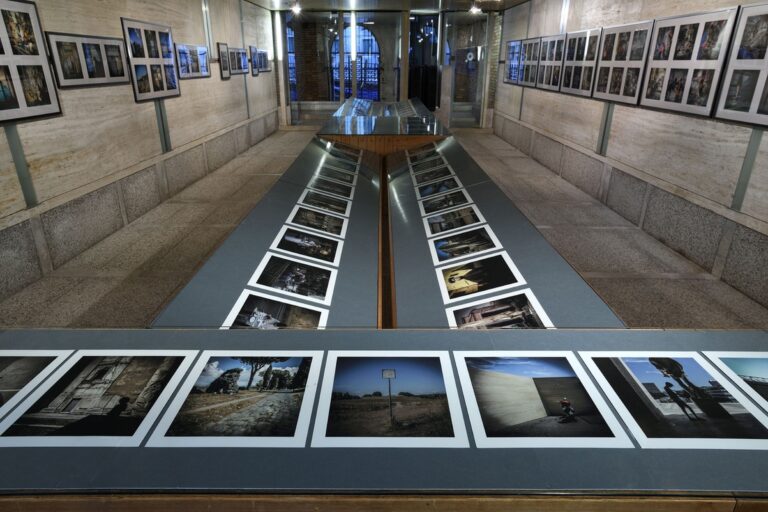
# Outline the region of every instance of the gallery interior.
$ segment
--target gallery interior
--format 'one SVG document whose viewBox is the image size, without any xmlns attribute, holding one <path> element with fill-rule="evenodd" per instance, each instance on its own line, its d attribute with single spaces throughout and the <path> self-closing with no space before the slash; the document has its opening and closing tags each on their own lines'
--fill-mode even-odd
<svg viewBox="0 0 768 512">
<path fill-rule="evenodd" d="M 768 511 L 768 135 L 768 0 L 742 4 L 713 0 L 0 0 L 0 479 L 0 511 L 116 510 L 455 511 Z"/>
</svg>

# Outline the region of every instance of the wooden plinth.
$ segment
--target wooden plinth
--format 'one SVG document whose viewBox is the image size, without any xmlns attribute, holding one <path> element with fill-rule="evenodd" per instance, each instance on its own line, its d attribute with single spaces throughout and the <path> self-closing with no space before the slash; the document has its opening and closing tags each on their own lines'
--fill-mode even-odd
<svg viewBox="0 0 768 512">
<path fill-rule="evenodd" d="M 395 152 L 402 151 L 419 147 L 431 142 L 438 142 L 446 138 L 442 136 L 428 135 L 319 135 L 324 139 L 335 142 L 339 142 L 351 146 L 355 148 L 373 152 L 382 156 Z"/>
</svg>

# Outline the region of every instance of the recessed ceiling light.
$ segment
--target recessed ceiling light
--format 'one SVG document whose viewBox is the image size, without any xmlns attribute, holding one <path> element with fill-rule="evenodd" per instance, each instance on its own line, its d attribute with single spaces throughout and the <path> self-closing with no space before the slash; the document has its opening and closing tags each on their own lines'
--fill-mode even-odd
<svg viewBox="0 0 768 512">
<path fill-rule="evenodd" d="M 469 13 L 476 15 L 482 13 L 482 9 L 479 7 L 475 5 L 472 5 L 469 10 Z"/>
<path fill-rule="evenodd" d="M 297 3 L 296 3 L 291 7 L 291 11 L 296 15 L 300 14 L 301 10 L 302 10 L 300 5 Z"/>
</svg>

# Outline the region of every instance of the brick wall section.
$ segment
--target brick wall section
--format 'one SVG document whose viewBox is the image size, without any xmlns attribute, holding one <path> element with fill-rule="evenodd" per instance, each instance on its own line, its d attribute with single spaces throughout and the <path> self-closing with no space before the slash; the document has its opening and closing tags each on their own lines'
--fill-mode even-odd
<svg viewBox="0 0 768 512">
<path fill-rule="evenodd" d="M 294 44 L 296 65 L 298 97 L 305 101 L 326 101 L 330 100 L 329 82 L 328 77 L 329 50 L 324 43 L 325 37 L 322 26 L 312 22 L 303 23 L 295 21 L 290 24 L 294 30 Z"/>
<path fill-rule="evenodd" d="M 501 41 L 503 25 L 503 16 L 495 12 L 490 15 L 491 30 L 492 29 L 488 42 L 488 65 L 490 66 L 489 83 L 489 89 L 487 108 L 494 109 L 499 65 Z"/>
</svg>

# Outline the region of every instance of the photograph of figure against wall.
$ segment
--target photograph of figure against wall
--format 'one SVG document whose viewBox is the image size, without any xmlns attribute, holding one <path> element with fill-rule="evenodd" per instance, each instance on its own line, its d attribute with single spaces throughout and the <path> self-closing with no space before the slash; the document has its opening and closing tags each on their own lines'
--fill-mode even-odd
<svg viewBox="0 0 768 512">
<path fill-rule="evenodd" d="M 421 209 L 422 215 L 426 215 L 455 207 L 461 206 L 469 203 L 470 201 L 468 196 L 464 190 L 462 189 L 435 197 L 429 198 L 419 202 L 419 205 Z"/>
<path fill-rule="evenodd" d="M 613 57 L 613 53 L 617 33 L 610 33 L 605 35 L 601 55 L 601 60 L 606 61 L 611 61 Z"/>
<path fill-rule="evenodd" d="M 446 309 L 449 326 L 455 329 L 475 330 L 496 329 L 535 329 L 555 327 L 530 289 L 526 289 L 469 303 Z"/>
<path fill-rule="evenodd" d="M 438 283 L 445 303 L 452 302 L 475 295 L 525 284 L 525 282 L 506 252 L 494 255 L 478 257 L 464 262 L 437 268 Z"/>
<path fill-rule="evenodd" d="M 526 352 L 455 352 L 457 366 L 476 442 L 479 448 L 520 447 L 631 447 L 631 444 L 573 354 L 568 352 Z"/>
<path fill-rule="evenodd" d="M 349 211 L 351 203 L 345 200 L 307 189 L 302 195 L 299 202 L 322 210 L 343 215 L 349 215 Z"/>
<path fill-rule="evenodd" d="M 633 33 L 632 44 L 631 42 L 630 59 L 632 61 L 639 61 L 643 60 L 645 53 L 645 47 L 647 39 L 648 31 L 647 29 L 643 29 L 639 30 L 635 30 Z"/>
<path fill-rule="evenodd" d="M 679 26 L 677 40 L 673 57 L 674 60 L 690 60 L 693 54 L 693 50 L 696 42 L 696 38 L 699 28 L 699 23 L 694 23 Z"/>
<path fill-rule="evenodd" d="M 346 228 L 346 222 L 343 217 L 339 217 L 325 213 L 301 206 L 296 206 L 289 217 L 288 223 L 337 236 L 344 237 Z"/>
<path fill-rule="evenodd" d="M 35 29 L 32 18 L 28 12 L 16 11 L 8 9 L 2 9 L 3 20 L 10 45 L 11 52 L 15 55 L 39 55 L 38 43 L 35 34 Z"/>
<path fill-rule="evenodd" d="M 90 79 L 101 78 L 105 78 L 106 74 L 103 56 L 101 50 L 101 44 L 83 43 L 82 46 L 84 54 L 88 76 Z"/>
<path fill-rule="evenodd" d="M 714 362 L 716 366 L 735 382 L 743 390 L 765 410 L 768 411 L 768 353 L 764 352 L 705 352 L 706 356 Z"/>
<path fill-rule="evenodd" d="M 429 240 L 430 248 L 434 264 L 438 264 L 455 259 L 472 255 L 476 255 L 496 249 L 502 249 L 501 244 L 488 226 L 485 226 Z"/>
<path fill-rule="evenodd" d="M 639 82 L 640 68 L 627 68 L 626 73 L 622 95 L 630 97 L 635 97 L 637 93 L 637 90 Z"/>
<path fill-rule="evenodd" d="M 714 70 L 694 69 L 687 102 L 691 105 L 695 105 L 704 106 L 708 104 L 712 83 L 714 76 Z"/>
<path fill-rule="evenodd" d="M 748 112 L 750 109 L 759 78 L 760 70 L 737 70 L 732 73 L 731 80 L 727 88 L 724 108 L 728 110 L 744 112 Z"/>
<path fill-rule="evenodd" d="M 50 90 L 51 85 L 46 82 L 46 72 L 42 66 L 17 66 L 17 70 L 20 78 L 26 104 L 29 107 L 34 107 L 50 105 L 52 101 Z"/>
<path fill-rule="evenodd" d="M 672 45 L 672 39 L 674 34 L 675 28 L 674 26 L 669 26 L 665 27 L 660 27 L 657 32 L 657 36 L 653 54 L 653 60 L 667 60 L 669 57 Z"/>
<path fill-rule="evenodd" d="M 330 304 L 331 298 L 336 277 L 336 270 L 323 268 L 286 256 L 279 256 L 271 253 L 267 253 L 257 268 L 249 282 L 250 286 L 279 290 L 290 295 L 325 304 Z"/>
<path fill-rule="evenodd" d="M 56 41 L 55 48 L 60 63 L 61 71 L 61 78 L 68 80 L 80 79 L 84 78 L 77 43 L 64 41 Z"/>
<path fill-rule="evenodd" d="M 297 255 L 310 259 L 337 266 L 341 256 L 343 245 L 342 241 L 307 232 L 305 231 L 284 226 L 280 231 L 272 244 L 271 249 L 288 252 Z"/>
<path fill-rule="evenodd" d="M 14 403 L 18 403 L 20 398 L 18 394 L 42 373 L 52 363 L 57 359 L 58 353 L 53 353 L 44 356 L 41 352 L 36 355 L 34 351 L 29 351 L 25 354 L 20 351 L 0 351 L 0 418 L 7 412 Z"/>
<path fill-rule="evenodd" d="M 254 292 L 249 290 L 244 290 L 236 302 L 233 308 L 222 325 L 222 328 L 271 330 L 286 329 L 321 329 L 325 327 L 328 314 L 327 310 L 303 304 L 283 298 L 279 298 Z"/>
<path fill-rule="evenodd" d="M 686 85 L 688 73 L 688 69 L 671 69 L 669 78 L 667 84 L 665 99 L 668 102 L 680 103 L 682 101 Z"/>
<path fill-rule="evenodd" d="M 765 58 L 766 52 L 766 48 L 768 48 L 768 14 L 760 14 L 747 17 L 745 22 L 741 40 L 738 47 L 737 56 L 738 59 L 748 60 L 761 59 Z"/>
<path fill-rule="evenodd" d="M 724 33 L 726 26 L 726 20 L 718 20 L 705 23 L 699 45 L 698 60 L 718 60 L 722 46 L 724 42 Z"/>
<path fill-rule="evenodd" d="M 445 212 L 424 218 L 424 222 L 428 237 L 480 223 L 485 222 L 479 211 L 473 205 Z"/>
<path fill-rule="evenodd" d="M 450 191 L 461 187 L 461 184 L 456 177 L 447 177 L 449 178 L 440 179 L 417 187 L 417 196 L 421 199 Z"/>
<path fill-rule="evenodd" d="M 609 354 L 593 352 L 582 354 L 607 394 L 616 398 L 614 405 L 624 410 L 631 430 L 643 447 L 695 448 L 741 448 L 745 447 L 768 448 L 768 419 L 746 400 L 732 385 L 721 378 L 712 367 L 695 353 L 627 353 Z"/>
</svg>

